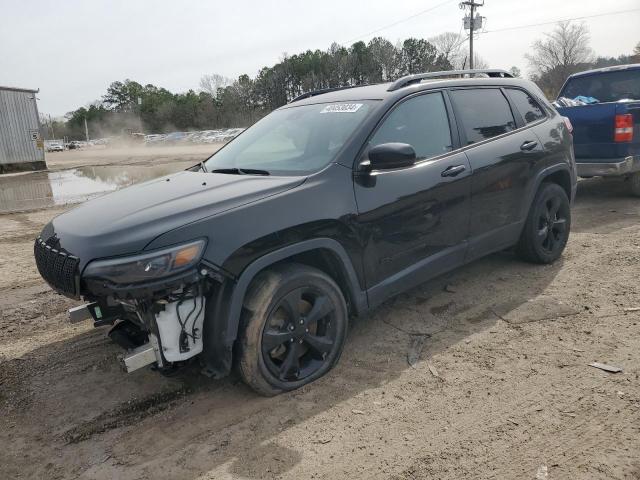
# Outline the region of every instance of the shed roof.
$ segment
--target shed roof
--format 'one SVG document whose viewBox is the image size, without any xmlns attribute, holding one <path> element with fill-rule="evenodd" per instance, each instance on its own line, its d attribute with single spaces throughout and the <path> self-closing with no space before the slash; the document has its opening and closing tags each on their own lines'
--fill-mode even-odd
<svg viewBox="0 0 640 480">
<path fill-rule="evenodd" d="M 20 88 L 16 87 L 4 86 L 0 86 L 0 90 L 4 90 L 15 91 L 33 93 L 38 93 L 39 89 Z"/>
</svg>

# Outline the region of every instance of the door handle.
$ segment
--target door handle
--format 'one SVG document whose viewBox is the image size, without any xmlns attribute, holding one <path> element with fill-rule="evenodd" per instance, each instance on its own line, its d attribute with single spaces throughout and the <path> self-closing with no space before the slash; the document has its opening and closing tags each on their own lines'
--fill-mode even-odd
<svg viewBox="0 0 640 480">
<path fill-rule="evenodd" d="M 442 177 L 454 177 L 458 175 L 466 170 L 466 167 L 463 165 L 459 165 L 455 166 L 451 166 L 445 169 L 441 174 Z"/>
<path fill-rule="evenodd" d="M 537 147 L 538 143 L 537 141 L 525 141 L 520 147 L 521 150 L 524 151 L 530 151 Z"/>
</svg>

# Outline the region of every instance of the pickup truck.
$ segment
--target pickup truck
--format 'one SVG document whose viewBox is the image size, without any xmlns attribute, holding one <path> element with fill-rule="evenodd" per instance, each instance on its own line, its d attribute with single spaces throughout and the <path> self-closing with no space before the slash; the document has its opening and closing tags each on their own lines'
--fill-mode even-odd
<svg viewBox="0 0 640 480">
<path fill-rule="evenodd" d="M 562 116 L 568 117 L 573 127 L 574 146 L 578 175 L 582 177 L 603 176 L 624 176 L 630 180 L 633 194 L 640 196 L 640 64 L 609 67 L 581 72 L 569 76 L 562 88 L 557 103 L 562 104 L 561 99 L 577 99 L 590 103 L 556 108 Z"/>
</svg>

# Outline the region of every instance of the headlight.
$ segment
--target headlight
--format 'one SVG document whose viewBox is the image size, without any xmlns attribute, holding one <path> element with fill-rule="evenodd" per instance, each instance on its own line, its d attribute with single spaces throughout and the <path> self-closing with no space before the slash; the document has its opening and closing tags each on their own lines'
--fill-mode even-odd
<svg viewBox="0 0 640 480">
<path fill-rule="evenodd" d="M 204 239 L 189 243 L 140 255 L 112 259 L 91 261 L 85 269 L 82 277 L 88 279 L 102 279 L 121 284 L 127 284 L 157 279 L 175 274 L 194 266 L 200 259 L 204 250 L 205 244 Z"/>
</svg>

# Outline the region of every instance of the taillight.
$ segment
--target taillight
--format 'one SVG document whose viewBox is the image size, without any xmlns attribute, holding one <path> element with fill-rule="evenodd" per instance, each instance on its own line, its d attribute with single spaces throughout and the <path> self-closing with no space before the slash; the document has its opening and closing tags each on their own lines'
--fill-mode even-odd
<svg viewBox="0 0 640 480">
<path fill-rule="evenodd" d="M 573 133 L 573 127 L 569 118 L 563 116 L 562 118 L 569 132 L 569 133 Z"/>
<path fill-rule="evenodd" d="M 614 142 L 631 142 L 633 139 L 633 118 L 632 114 L 620 114 L 615 116 Z"/>
</svg>

